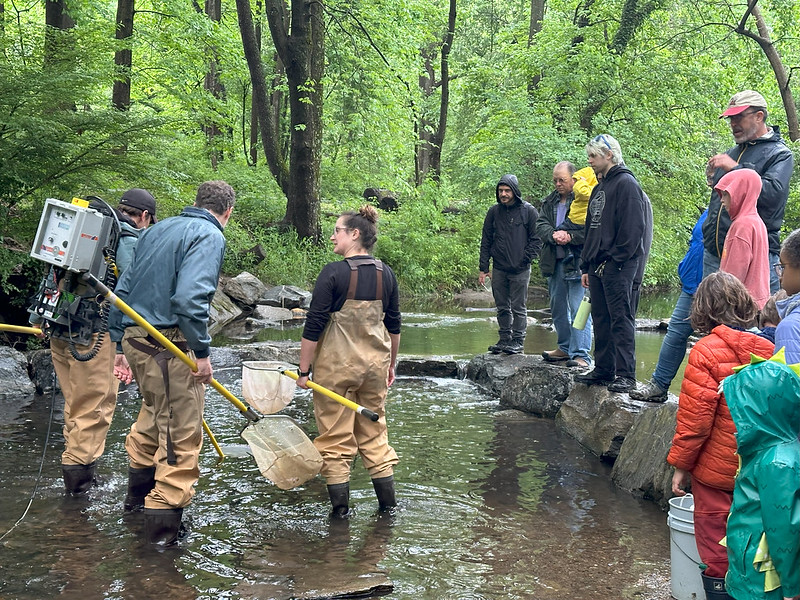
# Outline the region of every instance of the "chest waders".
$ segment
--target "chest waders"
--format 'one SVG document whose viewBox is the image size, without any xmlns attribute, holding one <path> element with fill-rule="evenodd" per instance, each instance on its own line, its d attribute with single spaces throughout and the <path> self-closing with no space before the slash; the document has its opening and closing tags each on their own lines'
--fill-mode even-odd
<svg viewBox="0 0 800 600">
<path fill-rule="evenodd" d="M 333 510 L 332 517 L 345 518 L 349 515 L 349 484 L 351 464 L 356 455 L 360 455 L 373 480 L 392 480 L 392 498 L 385 494 L 386 505 L 393 504 L 393 466 L 398 463 L 398 456 L 389 444 L 385 413 L 385 400 L 388 387 L 387 383 L 391 357 L 391 340 L 383 322 L 383 263 L 371 257 L 345 258 L 350 268 L 350 279 L 345 303 L 339 311 L 333 312 L 317 347 L 314 362 L 314 378 L 316 382 L 377 413 L 380 418 L 375 422 L 360 417 L 353 411 L 319 393 L 314 392 L 314 412 L 320 435 L 313 441 L 324 460 L 322 473 L 326 480 Z M 355 300 L 358 281 L 358 267 L 362 265 L 374 265 L 376 269 L 376 286 L 373 299 Z"/>
<path fill-rule="evenodd" d="M 166 431 L 166 442 L 167 464 L 172 465 L 177 465 L 177 460 L 176 455 L 173 447 L 169 423 L 172 419 L 172 408 L 170 400 L 170 390 L 169 361 L 175 358 L 174 354 L 168 350 L 163 348 L 152 336 L 147 335 L 144 342 L 138 340 L 134 338 L 126 339 L 131 346 L 153 358 L 160 370 L 163 378 L 165 395 L 169 413 L 169 418 Z M 190 351 L 187 343 L 183 341 L 173 341 L 176 347 L 186 354 Z"/>
</svg>

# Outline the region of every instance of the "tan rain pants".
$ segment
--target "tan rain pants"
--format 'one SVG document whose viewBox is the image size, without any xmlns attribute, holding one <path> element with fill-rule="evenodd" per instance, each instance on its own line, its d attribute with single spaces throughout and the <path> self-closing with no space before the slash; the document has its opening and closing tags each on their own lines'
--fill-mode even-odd
<svg viewBox="0 0 800 600">
<path fill-rule="evenodd" d="M 147 341 L 148 333 L 142 327 L 127 327 L 123 339 L 123 349 L 136 380 L 143 400 L 139 414 L 126 439 L 125 445 L 131 468 L 146 468 L 155 466 L 155 486 L 145 499 L 145 509 L 183 508 L 189 504 L 194 493 L 194 486 L 199 478 L 199 456 L 203 439 L 204 385 L 197 383 L 188 366 L 170 354 L 167 361 L 169 381 L 169 398 L 167 398 L 163 374 L 154 356 L 133 347 L 130 340 L 146 344 L 156 351 L 169 352 Z M 163 335 L 178 345 L 186 340 L 177 328 L 161 330 Z M 167 437 L 168 430 L 174 457 L 174 464 L 169 464 Z"/>
<path fill-rule="evenodd" d="M 330 485 L 349 481 L 352 461 L 358 453 L 373 479 L 393 475 L 393 468 L 399 461 L 394 449 L 389 445 L 385 411 L 391 345 L 389 335 L 383 323 L 383 308 L 381 300 L 368 301 L 347 299 L 340 311 L 332 313 L 330 320 L 318 344 L 313 363 L 313 381 L 377 413 L 380 419 L 375 422 L 314 391 L 314 410 L 319 434 L 313 442 L 323 457 L 322 474 Z"/>
<path fill-rule="evenodd" d="M 94 334 L 90 346 L 76 345 L 76 349 L 82 354 L 89 352 L 99 334 L 103 336 L 103 342 L 97 355 L 89 361 L 79 361 L 72 357 L 67 341 L 53 337 L 50 344 L 52 360 L 65 401 L 63 433 L 66 447 L 62 455 L 62 465 L 89 465 L 103 454 L 108 430 L 114 413 L 119 382 L 113 374 L 115 346 L 111 341 L 108 333 Z"/>
</svg>

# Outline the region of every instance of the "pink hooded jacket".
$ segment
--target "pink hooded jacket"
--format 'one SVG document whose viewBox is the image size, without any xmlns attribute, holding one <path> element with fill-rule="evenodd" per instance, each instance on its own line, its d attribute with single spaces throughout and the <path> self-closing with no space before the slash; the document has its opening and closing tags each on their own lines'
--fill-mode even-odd
<svg viewBox="0 0 800 600">
<path fill-rule="evenodd" d="M 752 169 L 743 168 L 732 170 L 722 177 L 715 187 L 721 197 L 725 191 L 731 196 L 729 212 L 732 222 L 726 236 L 720 266 L 720 270 L 730 273 L 742 281 L 753 297 L 760 310 L 764 306 L 770 295 L 769 282 L 770 278 L 768 234 L 765 225 L 757 212 L 757 202 L 762 189 L 762 183 L 760 175 Z"/>
</svg>

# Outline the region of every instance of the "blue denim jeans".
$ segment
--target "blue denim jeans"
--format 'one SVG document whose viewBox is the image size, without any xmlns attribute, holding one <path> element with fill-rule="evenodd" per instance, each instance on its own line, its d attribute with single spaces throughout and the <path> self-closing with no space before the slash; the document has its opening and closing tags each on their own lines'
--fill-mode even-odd
<svg viewBox="0 0 800 600">
<path fill-rule="evenodd" d="M 491 278 L 492 291 L 496 306 L 500 340 L 512 340 L 522 343 L 525 338 L 527 327 L 527 296 L 530 277 L 530 268 L 523 272 L 515 274 L 496 269 L 492 269 Z"/>
<path fill-rule="evenodd" d="M 662 343 L 657 364 L 652 379 L 663 389 L 668 389 L 680 368 L 686 354 L 686 347 L 688 339 L 694 331 L 689 320 L 693 296 L 682 290 L 671 315 L 667 332 Z"/>
<path fill-rule="evenodd" d="M 553 324 L 557 332 L 558 348 L 572 359 L 581 358 L 590 363 L 589 352 L 591 348 L 592 338 L 591 316 L 582 331 L 572 327 L 572 323 L 579 307 L 585 291 L 581 284 L 579 273 L 576 278 L 565 279 L 564 274 L 563 260 L 557 260 L 554 274 L 548 278 L 548 285 L 550 301 L 550 308 Z"/>
<path fill-rule="evenodd" d="M 779 264 L 780 260 L 779 254 L 769 253 L 770 283 L 770 294 L 776 293 L 780 288 L 780 281 L 774 268 L 774 265 Z M 703 279 L 711 273 L 719 270 L 720 258 L 714 256 L 704 249 L 703 260 Z"/>
</svg>

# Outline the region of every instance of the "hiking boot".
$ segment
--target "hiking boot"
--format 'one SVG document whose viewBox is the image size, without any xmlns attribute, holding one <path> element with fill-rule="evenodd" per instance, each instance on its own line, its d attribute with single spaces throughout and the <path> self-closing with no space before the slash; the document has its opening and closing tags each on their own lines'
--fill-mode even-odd
<svg viewBox="0 0 800 600">
<path fill-rule="evenodd" d="M 565 364 L 568 367 L 574 367 L 589 368 L 589 362 L 582 358 L 578 357 L 578 358 L 568 360 Z"/>
<path fill-rule="evenodd" d="M 561 350 L 559 347 L 555 350 L 551 351 L 543 351 L 542 356 L 546 362 L 558 362 L 565 361 L 569 359 L 569 355 Z"/>
<path fill-rule="evenodd" d="M 613 382 L 614 378 L 597 371 L 597 368 L 587 373 L 576 375 L 573 378 L 576 383 L 580 383 L 588 386 L 597 385 L 605 386 Z"/>
<path fill-rule="evenodd" d="M 518 341 L 514 341 L 512 340 L 509 344 L 505 346 L 502 350 L 504 353 L 510 355 L 523 353 L 524 347 L 522 342 Z"/>
<path fill-rule="evenodd" d="M 500 339 L 497 343 L 489 346 L 487 350 L 493 354 L 499 354 L 503 352 L 505 348 L 510 344 L 509 340 Z"/>
<path fill-rule="evenodd" d="M 626 377 L 617 377 L 614 381 L 607 386 L 607 388 L 610 392 L 621 393 L 626 393 L 631 391 L 635 389 L 636 385 L 636 380 L 632 378 Z"/>
<path fill-rule="evenodd" d="M 652 379 L 643 387 L 632 391 L 629 394 L 632 399 L 643 401 L 661 403 L 665 402 L 667 400 L 668 390 L 664 389 Z"/>
</svg>

